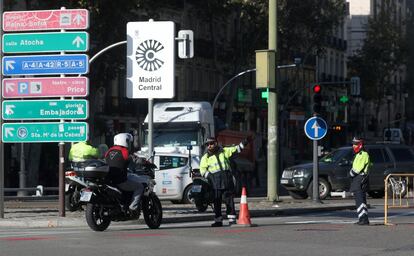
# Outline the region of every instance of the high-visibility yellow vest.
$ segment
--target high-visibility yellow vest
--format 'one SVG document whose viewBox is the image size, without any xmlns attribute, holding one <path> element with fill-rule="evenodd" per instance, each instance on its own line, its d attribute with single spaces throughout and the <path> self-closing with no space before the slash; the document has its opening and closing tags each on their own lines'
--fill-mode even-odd
<svg viewBox="0 0 414 256">
<path fill-rule="evenodd" d="M 230 170 L 230 165 L 228 159 L 229 158 L 236 152 L 240 152 L 241 150 L 240 146 L 232 146 L 230 147 L 226 147 L 222 148 L 218 154 L 218 158 L 215 155 L 210 155 L 207 153 L 202 156 L 200 163 L 200 173 L 203 177 L 206 172 L 215 173 L 221 171 L 220 165 L 221 164 L 221 167 L 225 170 Z M 219 159 L 220 163 L 219 164 L 218 160 Z"/>
<path fill-rule="evenodd" d="M 368 153 L 365 151 L 361 150 L 360 152 L 355 155 L 352 166 L 353 171 L 358 174 L 368 174 L 368 170 L 371 164 L 370 161 Z"/>
</svg>

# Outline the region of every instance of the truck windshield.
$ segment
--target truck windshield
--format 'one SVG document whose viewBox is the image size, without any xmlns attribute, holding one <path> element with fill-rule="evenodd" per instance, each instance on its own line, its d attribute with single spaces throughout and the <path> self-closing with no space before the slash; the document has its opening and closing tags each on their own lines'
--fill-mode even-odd
<svg viewBox="0 0 414 256">
<path fill-rule="evenodd" d="M 327 154 L 327 155 L 320 159 L 320 162 L 330 163 L 339 161 L 343 159 L 352 160 L 352 150 L 350 149 L 339 149 Z"/>
<path fill-rule="evenodd" d="M 158 130 L 153 132 L 153 147 L 161 147 L 182 146 L 194 145 L 193 146 L 200 144 L 198 142 L 199 135 L 197 130 Z M 144 144 L 148 146 L 148 130 L 145 133 L 145 139 Z"/>
</svg>

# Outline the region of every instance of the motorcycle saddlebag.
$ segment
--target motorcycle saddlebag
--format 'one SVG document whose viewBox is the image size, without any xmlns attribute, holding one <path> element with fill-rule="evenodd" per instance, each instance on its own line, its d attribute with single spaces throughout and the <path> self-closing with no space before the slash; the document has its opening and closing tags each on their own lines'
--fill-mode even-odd
<svg viewBox="0 0 414 256">
<path fill-rule="evenodd" d="M 73 163 L 73 169 L 77 176 L 86 178 L 87 179 L 98 179 L 105 178 L 109 171 L 109 168 L 107 164 L 100 160 L 92 159 L 90 160 L 83 161 L 81 162 L 77 162 Z"/>
</svg>

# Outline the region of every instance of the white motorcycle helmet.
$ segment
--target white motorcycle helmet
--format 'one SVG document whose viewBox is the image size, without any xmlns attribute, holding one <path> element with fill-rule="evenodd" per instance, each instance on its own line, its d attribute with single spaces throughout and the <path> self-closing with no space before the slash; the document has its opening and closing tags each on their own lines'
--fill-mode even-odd
<svg viewBox="0 0 414 256">
<path fill-rule="evenodd" d="M 120 133 L 114 136 L 114 145 L 120 146 L 128 148 L 130 147 L 130 143 L 133 141 L 133 136 L 131 134 L 127 133 Z"/>
</svg>

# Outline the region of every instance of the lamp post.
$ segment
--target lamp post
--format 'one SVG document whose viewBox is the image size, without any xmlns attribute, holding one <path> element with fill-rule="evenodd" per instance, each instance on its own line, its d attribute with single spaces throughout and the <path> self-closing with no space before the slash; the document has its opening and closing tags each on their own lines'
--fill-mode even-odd
<svg viewBox="0 0 414 256">
<path fill-rule="evenodd" d="M 408 92 L 409 91 L 405 90 L 403 92 L 403 108 L 402 113 L 403 111 L 404 125 L 405 128 L 405 125 L 407 121 L 407 114 L 406 107 L 407 101 L 409 94 L 408 96 Z"/>
<path fill-rule="evenodd" d="M 390 125 L 390 104 L 392 99 L 392 95 L 390 91 L 388 89 L 386 95 L 387 103 L 387 107 L 388 123 L 387 128 L 388 126 L 388 133 L 385 134 L 389 134 L 391 137 Z M 390 137 L 388 138 L 389 140 L 390 138 Z"/>
<path fill-rule="evenodd" d="M 357 118 L 356 127 L 357 135 L 360 136 L 360 119 L 359 110 L 361 101 L 361 97 L 359 96 L 355 96 L 356 105 L 357 111 Z"/>
</svg>

